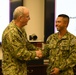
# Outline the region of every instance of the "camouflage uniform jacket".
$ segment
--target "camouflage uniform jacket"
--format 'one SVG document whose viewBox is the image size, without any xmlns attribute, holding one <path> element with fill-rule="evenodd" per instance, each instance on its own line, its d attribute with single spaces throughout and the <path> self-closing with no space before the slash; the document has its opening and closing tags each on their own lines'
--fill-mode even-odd
<svg viewBox="0 0 76 75">
<path fill-rule="evenodd" d="M 26 61 L 32 59 L 34 59 L 36 55 L 35 51 L 32 51 L 36 49 L 35 46 L 34 46 L 28 42 L 27 38 L 26 33 L 23 29 L 18 28 L 15 24 L 13 20 L 11 23 L 10 21 L 10 23 L 3 33 L 2 38 L 2 48 L 3 54 L 2 67 L 3 75 L 27 75 L 27 68 Z"/>
<path fill-rule="evenodd" d="M 60 39 L 58 39 L 58 33 L 53 34 L 48 37 L 46 44 L 44 48 L 44 55 L 48 55 L 49 57 L 48 56 L 49 60 L 49 63 L 47 71 L 48 75 L 51 75 L 49 74 L 52 69 L 56 67 L 57 68 L 59 68 L 61 72 L 60 73 L 59 75 L 74 75 L 73 68 L 75 66 L 76 62 L 76 37 L 70 33 L 68 32 Z"/>
</svg>

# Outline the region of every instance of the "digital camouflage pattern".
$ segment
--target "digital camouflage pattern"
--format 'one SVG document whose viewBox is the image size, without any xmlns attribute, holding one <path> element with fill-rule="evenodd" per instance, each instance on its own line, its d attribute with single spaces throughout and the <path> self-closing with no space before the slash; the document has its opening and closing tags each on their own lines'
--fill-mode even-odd
<svg viewBox="0 0 76 75">
<path fill-rule="evenodd" d="M 63 39 L 58 39 L 58 33 L 53 34 L 48 37 L 46 44 L 44 48 L 44 52 L 43 52 L 45 57 L 45 55 L 50 56 L 48 57 L 49 59 L 49 64 L 47 70 L 47 74 L 50 75 L 50 71 L 54 68 L 55 68 L 55 67 L 60 69 L 61 71 L 62 72 L 58 75 L 74 75 L 73 68 L 75 66 L 76 62 L 76 37 L 70 33 L 68 32 L 61 38 Z"/>
<path fill-rule="evenodd" d="M 18 28 L 15 24 L 13 20 L 8 26 L 3 33 L 2 38 L 2 48 L 3 54 L 2 67 L 3 75 L 27 75 L 27 68 L 26 61 L 32 59 L 34 59 L 36 55 L 35 51 L 32 50 L 36 50 L 35 46 L 34 46 L 28 42 L 26 32 L 22 29 Z"/>
</svg>

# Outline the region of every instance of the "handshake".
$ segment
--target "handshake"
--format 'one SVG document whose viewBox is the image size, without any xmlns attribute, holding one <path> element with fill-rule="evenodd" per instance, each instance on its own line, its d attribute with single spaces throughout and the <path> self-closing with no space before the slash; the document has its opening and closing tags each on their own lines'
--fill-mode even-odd
<svg viewBox="0 0 76 75">
<path fill-rule="evenodd" d="M 41 50 L 37 50 L 36 53 L 36 57 L 41 58 L 42 58 L 42 51 Z"/>
</svg>

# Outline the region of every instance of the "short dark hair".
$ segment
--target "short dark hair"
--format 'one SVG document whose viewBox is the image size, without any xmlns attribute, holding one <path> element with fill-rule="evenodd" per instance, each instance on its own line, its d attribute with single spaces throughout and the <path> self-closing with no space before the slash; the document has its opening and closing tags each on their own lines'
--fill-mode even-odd
<svg viewBox="0 0 76 75">
<path fill-rule="evenodd" d="M 59 14 L 58 17 L 62 17 L 68 19 L 68 23 L 69 21 L 69 16 L 65 14 Z"/>
</svg>

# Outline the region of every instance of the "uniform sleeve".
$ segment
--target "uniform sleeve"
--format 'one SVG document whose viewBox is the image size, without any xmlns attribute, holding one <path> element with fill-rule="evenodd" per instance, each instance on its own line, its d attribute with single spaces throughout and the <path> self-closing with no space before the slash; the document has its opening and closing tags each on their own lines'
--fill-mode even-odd
<svg viewBox="0 0 76 75">
<path fill-rule="evenodd" d="M 34 59 L 36 55 L 35 51 L 28 51 L 27 47 L 26 46 L 27 41 L 26 43 L 22 38 L 21 39 L 19 35 L 14 32 L 13 33 L 11 32 L 6 36 L 7 40 L 6 38 L 7 42 L 8 45 L 6 46 L 9 46 L 8 49 L 13 57 L 14 57 L 20 60 L 27 60 Z M 25 40 L 27 40 L 26 37 Z M 33 49 L 33 48 L 32 47 L 32 49 Z"/>
<path fill-rule="evenodd" d="M 50 48 L 49 41 L 51 38 L 51 36 L 49 36 L 46 41 L 45 46 L 44 44 L 44 49 L 42 50 L 43 56 L 43 57 L 47 58 L 49 55 Z"/>
<path fill-rule="evenodd" d="M 26 46 L 29 51 L 38 50 L 39 48 L 32 44 L 28 41 L 27 40 Z"/>
</svg>

